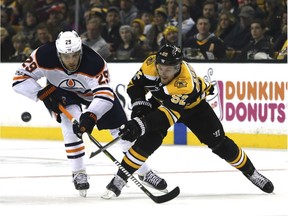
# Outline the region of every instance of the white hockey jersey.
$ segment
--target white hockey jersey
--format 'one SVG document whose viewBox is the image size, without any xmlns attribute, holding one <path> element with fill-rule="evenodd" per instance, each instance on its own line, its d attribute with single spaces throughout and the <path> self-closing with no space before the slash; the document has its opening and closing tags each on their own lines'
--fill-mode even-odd
<svg viewBox="0 0 288 216">
<path fill-rule="evenodd" d="M 55 43 L 51 42 L 44 45 L 35 50 L 16 72 L 13 81 L 13 89 L 17 92 L 35 101 L 38 101 L 37 94 L 43 87 L 36 81 L 43 77 L 46 77 L 47 81 L 53 85 L 62 89 L 76 93 L 81 98 L 88 102 L 91 102 L 88 108 L 88 111 L 95 113 L 98 119 L 112 108 L 115 95 L 112 89 L 109 85 L 110 79 L 106 61 L 97 53 L 85 45 L 81 45 L 83 50 L 82 59 L 79 68 L 70 75 L 61 64 L 58 58 Z"/>
</svg>

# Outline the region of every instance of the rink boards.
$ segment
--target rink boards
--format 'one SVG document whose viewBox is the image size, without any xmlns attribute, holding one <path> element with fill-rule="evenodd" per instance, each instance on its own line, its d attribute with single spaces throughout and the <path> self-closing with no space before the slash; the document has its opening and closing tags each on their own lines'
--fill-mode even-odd
<svg viewBox="0 0 288 216">
<path fill-rule="evenodd" d="M 207 99 L 222 122 L 227 134 L 243 147 L 278 148 L 284 149 L 287 148 L 287 130 L 288 126 L 287 115 L 288 104 L 287 95 L 288 88 L 287 73 L 287 64 L 242 64 L 214 63 L 215 64 L 190 63 L 198 75 L 204 77 L 215 84 L 217 94 Z M 61 131 L 58 124 L 49 114 L 42 103 L 33 101 L 15 93 L 12 89 L 12 77 L 20 64 L 15 64 L 1 63 L 0 72 L 1 79 L 0 80 L 1 107 L 0 126 L 1 131 L 0 138 L 39 139 L 58 140 L 62 139 Z M 131 105 L 125 91 L 126 86 L 130 79 L 140 67 L 141 63 L 112 63 L 108 65 L 110 71 L 111 83 L 129 117 Z M 169 129 L 169 133 L 165 139 L 163 144 L 195 145 L 201 145 L 195 136 L 180 123 Z M 107 131 L 99 131 L 95 130 L 93 134 L 100 142 L 109 142 L 112 138 Z M 21 119 L 21 114 L 26 111 L 32 114 L 32 120 L 24 123 Z M 44 85 L 45 79 L 39 82 Z"/>
</svg>

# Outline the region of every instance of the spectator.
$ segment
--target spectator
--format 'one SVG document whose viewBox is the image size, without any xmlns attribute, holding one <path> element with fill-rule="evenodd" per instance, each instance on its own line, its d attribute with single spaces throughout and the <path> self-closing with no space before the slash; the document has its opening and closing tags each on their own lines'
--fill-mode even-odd
<svg viewBox="0 0 288 216">
<path fill-rule="evenodd" d="M 36 34 L 36 28 L 38 24 L 38 20 L 36 14 L 34 12 L 30 11 L 28 11 L 25 15 L 23 25 L 22 31 L 26 38 L 27 38 L 29 43 L 30 43 L 35 40 Z"/>
<path fill-rule="evenodd" d="M 201 7 L 203 3 L 203 0 L 183 0 L 183 4 L 184 4 L 188 5 L 190 10 L 190 14 L 191 18 L 195 21 L 199 19 L 198 18 L 202 16 L 202 9 Z"/>
<path fill-rule="evenodd" d="M 240 26 L 235 17 L 228 11 L 223 10 L 219 15 L 218 24 L 214 34 L 218 37 L 223 41 L 227 48 L 234 49 L 235 45 L 238 45 L 236 44 L 240 42 L 235 39 L 240 31 Z"/>
<path fill-rule="evenodd" d="M 176 14 L 176 8 L 178 7 L 178 3 L 177 0 L 168 0 L 166 1 L 167 11 L 167 18 L 168 22 L 173 19 L 175 18 Z"/>
<path fill-rule="evenodd" d="M 71 16 L 75 16 L 75 12 L 71 9 L 70 11 L 68 3 L 65 1 L 57 4 L 56 6 L 59 12 L 58 17 L 59 15 L 59 20 L 61 20 L 62 25 L 70 26 L 69 27 L 69 29 L 73 29 L 71 28 L 75 25 L 74 20 L 75 19 L 71 19 Z"/>
<path fill-rule="evenodd" d="M 20 30 L 22 26 L 25 19 L 25 17 L 28 11 L 35 11 L 35 7 L 36 1 L 34 0 L 28 0 L 30 1 L 22 0 L 14 0 L 12 4 L 13 11 L 11 19 L 11 24 Z"/>
<path fill-rule="evenodd" d="M 42 22 L 46 22 L 49 16 L 49 10 L 50 10 L 52 6 L 56 5 L 58 3 L 63 2 L 63 0 L 37 0 L 35 6 L 35 11 L 37 15 L 38 19 L 40 23 Z"/>
<path fill-rule="evenodd" d="M 210 31 L 213 32 L 216 30 L 217 25 L 218 21 L 217 17 L 218 15 L 217 13 L 218 7 L 216 2 L 212 0 L 206 0 L 203 4 L 202 12 L 202 16 L 208 18 L 210 22 Z"/>
<path fill-rule="evenodd" d="M 167 22 L 167 12 L 165 8 L 161 7 L 159 8 L 157 8 L 154 13 L 154 22 L 153 22 L 151 27 L 147 33 L 145 42 L 144 43 L 144 49 L 149 52 L 157 52 L 160 47 L 159 46 L 160 41 L 158 40 L 162 38 L 162 33 L 164 30 L 166 26 Z"/>
<path fill-rule="evenodd" d="M 267 27 L 267 34 L 274 38 L 273 39 L 273 40 L 278 37 L 281 33 L 281 22 L 282 8 L 281 1 L 279 0 L 265 0 L 265 9 L 267 14 L 266 14 L 267 16 L 265 20 L 265 23 Z M 287 7 L 286 10 L 287 12 Z"/>
<path fill-rule="evenodd" d="M 113 53 L 116 51 L 119 46 L 121 42 L 121 38 L 119 32 L 120 26 L 121 26 L 119 9 L 116 7 L 109 7 L 106 16 L 106 25 L 103 26 L 101 35 L 102 35 L 103 38 L 109 45 L 110 52 Z"/>
<path fill-rule="evenodd" d="M 233 17 L 238 17 L 239 11 L 238 7 L 237 2 L 236 0 L 221 0 L 222 5 L 222 9 L 221 12 L 226 11 L 227 11 L 232 14 L 235 16 Z"/>
<path fill-rule="evenodd" d="M 4 27 L 7 31 L 10 37 L 11 37 L 17 33 L 16 31 L 10 23 L 11 19 L 10 21 L 9 10 L 7 9 L 5 9 L 1 7 L 1 27 Z"/>
<path fill-rule="evenodd" d="M 110 0 L 106 1 L 107 3 L 107 8 L 111 7 L 115 7 L 119 8 L 120 6 L 120 0 Z"/>
<path fill-rule="evenodd" d="M 110 56 L 111 58 L 111 53 L 109 48 L 109 44 L 105 41 L 101 35 L 102 27 L 102 19 L 99 17 L 94 17 L 87 21 L 86 28 L 87 31 L 81 35 L 82 40 L 83 44 L 87 45 L 95 51 L 99 53 L 105 60 L 109 59 Z"/>
<path fill-rule="evenodd" d="M 272 59 L 272 58 L 274 54 L 271 42 L 271 37 L 269 37 L 265 36 L 265 29 L 266 27 L 263 21 L 259 19 L 255 19 L 250 23 L 252 39 L 250 43 L 245 47 L 243 48 L 241 53 L 240 60 L 268 59 Z"/>
<path fill-rule="evenodd" d="M 205 59 L 211 59 L 209 60 L 218 59 L 224 59 L 226 56 L 226 47 L 222 40 L 217 37 L 212 33 L 210 31 L 210 23 L 208 18 L 206 17 L 200 17 L 197 21 L 196 25 L 198 32 L 197 34 L 191 37 L 185 42 L 184 42 L 183 46 L 186 50 L 195 50 L 196 52 L 192 54 L 192 52 L 190 53 L 191 52 L 186 53 L 188 56 L 188 58 Z M 196 56 L 191 56 L 194 55 Z"/>
<path fill-rule="evenodd" d="M 150 29 L 152 25 L 153 17 L 152 13 L 149 11 L 142 11 L 142 12 L 139 17 L 140 17 L 140 18 L 144 23 L 145 25 L 143 34 L 146 35 L 147 35 L 148 30 Z"/>
<path fill-rule="evenodd" d="M 245 0 L 237 0 L 238 4 L 238 5 L 239 13 L 241 9 L 244 5 L 245 7 Z"/>
<path fill-rule="evenodd" d="M 62 14 L 61 9 L 59 6 L 52 6 L 49 11 L 48 19 L 46 22 L 47 27 L 52 37 L 52 40 L 56 40 L 58 35 L 61 31 L 66 31 L 71 30 L 71 28 L 65 19 L 66 18 L 64 14 Z"/>
<path fill-rule="evenodd" d="M 187 5 L 183 5 L 182 7 L 182 11 L 178 11 L 180 10 L 178 6 L 176 8 L 176 16 L 170 21 L 174 24 L 173 25 L 177 26 L 177 28 L 179 28 L 178 21 L 179 17 L 179 13 L 183 14 L 182 15 L 181 31 L 183 40 L 185 40 L 186 37 L 188 33 L 193 27 L 195 25 L 195 21 L 191 18 L 189 11 L 189 6 Z"/>
<path fill-rule="evenodd" d="M 39 47 L 40 46 L 52 41 L 52 37 L 47 27 L 44 23 L 40 23 L 36 28 L 36 35 L 35 40 L 31 42 L 31 47 L 33 50 Z"/>
<path fill-rule="evenodd" d="M 90 15 L 91 12 L 90 11 L 94 6 L 96 7 L 97 3 L 95 4 L 95 0 L 85 0 L 80 3 L 82 4 L 79 4 L 79 8 L 78 11 L 80 19 L 78 25 L 79 23 L 78 30 L 79 35 L 85 32 L 86 31 L 85 27 L 87 22 L 87 20 L 91 18 Z M 72 6 L 70 6 L 70 10 L 75 11 L 76 11 L 75 4 Z M 74 1 L 70 1 L 68 2 L 72 2 Z"/>
<path fill-rule="evenodd" d="M 11 38 L 9 35 L 8 31 L 3 27 L 1 25 L 0 29 L 1 43 L 1 62 L 5 62 L 9 60 L 9 58 L 15 51 L 15 50 L 12 43 Z"/>
<path fill-rule="evenodd" d="M 120 18 L 122 25 L 130 25 L 132 21 L 136 18 L 137 18 L 138 14 L 138 9 L 132 4 L 134 4 L 134 0 L 120 0 Z"/>
<path fill-rule="evenodd" d="M 144 34 L 144 29 L 145 25 L 143 21 L 142 20 L 137 18 L 133 20 L 130 26 L 131 26 L 132 31 L 135 36 L 135 38 L 138 44 L 142 46 L 143 46 L 145 39 L 146 41 L 146 36 Z"/>
<path fill-rule="evenodd" d="M 163 32 L 163 38 L 160 43 L 160 47 L 161 47 L 166 44 L 168 44 L 178 46 L 178 28 L 175 26 L 167 26 Z"/>
<path fill-rule="evenodd" d="M 257 2 L 257 0 L 244 0 L 244 6 L 249 6 L 253 8 L 255 12 L 255 13 L 254 17 L 256 18 L 263 19 L 265 18 L 265 14 L 263 10 L 263 9 L 260 8 Z"/>
<path fill-rule="evenodd" d="M 282 15 L 282 19 L 281 26 L 282 30 L 281 34 L 277 37 L 274 43 L 274 50 L 276 53 L 276 55 L 277 59 L 284 60 L 286 59 L 287 62 L 287 11 L 283 11 Z"/>
<path fill-rule="evenodd" d="M 134 0 L 134 4 L 137 8 L 138 10 L 145 11 L 153 11 L 158 8 L 164 5 L 165 5 L 166 0 L 143 0 L 145 1 L 141 0 Z"/>
<path fill-rule="evenodd" d="M 232 48 L 233 48 L 236 50 L 240 50 L 244 48 L 249 42 L 251 40 L 250 25 L 251 21 L 254 19 L 255 13 L 254 9 L 250 6 L 243 6 L 240 11 L 239 15 L 240 21 L 240 30 L 235 40 L 238 43 L 234 43 Z"/>
<path fill-rule="evenodd" d="M 107 10 L 106 8 L 96 7 L 92 7 L 90 10 L 90 15 L 88 19 L 95 18 L 93 17 L 98 17 L 102 19 L 102 22 L 106 22 L 105 21 Z"/>
<path fill-rule="evenodd" d="M 12 41 L 14 49 L 15 49 L 15 53 L 9 57 L 9 61 L 16 62 L 24 62 L 30 55 L 32 51 L 30 47 L 28 46 L 27 45 L 27 40 L 25 36 L 22 32 L 20 32 L 18 33 L 12 37 Z"/>
<path fill-rule="evenodd" d="M 9 24 L 14 25 L 15 25 L 15 17 L 19 16 L 18 15 L 18 12 L 16 7 L 15 6 L 15 1 L 13 0 L 2 0 L 1 2 L 0 0 L 1 8 L 1 15 L 4 11 L 6 13 L 8 21 Z M 2 10 L 3 8 L 3 12 Z"/>
<path fill-rule="evenodd" d="M 141 46 L 135 39 L 135 35 L 133 34 L 132 29 L 130 26 L 126 25 L 122 25 L 119 30 L 122 41 L 119 47 L 116 52 L 115 59 L 118 60 L 131 60 L 135 59 L 138 60 L 143 61 L 147 56 L 144 50 Z"/>
</svg>

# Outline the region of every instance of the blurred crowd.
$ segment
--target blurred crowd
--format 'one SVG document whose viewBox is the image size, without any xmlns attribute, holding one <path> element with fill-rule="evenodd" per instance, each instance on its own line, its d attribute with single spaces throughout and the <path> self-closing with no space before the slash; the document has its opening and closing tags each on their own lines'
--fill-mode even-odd
<svg viewBox="0 0 288 216">
<path fill-rule="evenodd" d="M 183 48 L 186 60 L 233 60 L 242 62 L 248 60 L 277 60 L 287 62 L 287 0 L 182 0 L 180 5 L 178 0 L 79 0 L 79 7 L 76 7 L 76 0 L 0 0 L 1 4 L 1 62 L 22 62 L 29 56 L 32 51 L 43 44 L 56 39 L 59 32 L 73 29 L 77 31 L 85 44 L 101 54 L 108 62 L 120 60 L 132 61 L 142 61 L 149 55 L 154 53 L 165 43 L 175 44 Z M 78 13 L 79 20 L 75 18 L 75 12 Z"/>
</svg>

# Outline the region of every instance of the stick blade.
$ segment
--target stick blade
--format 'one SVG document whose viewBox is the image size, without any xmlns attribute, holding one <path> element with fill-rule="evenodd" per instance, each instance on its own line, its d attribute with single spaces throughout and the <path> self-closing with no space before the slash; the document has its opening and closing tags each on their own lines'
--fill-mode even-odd
<svg viewBox="0 0 288 216">
<path fill-rule="evenodd" d="M 97 153 L 95 152 L 91 152 L 89 157 L 90 159 L 97 155 Z"/>
<path fill-rule="evenodd" d="M 171 191 L 166 194 L 165 194 L 161 196 L 150 196 L 150 197 L 154 202 L 159 204 L 162 203 L 167 202 L 177 197 L 180 193 L 180 189 L 178 186 Z"/>
</svg>

